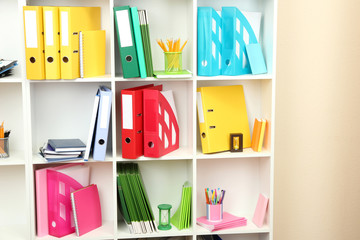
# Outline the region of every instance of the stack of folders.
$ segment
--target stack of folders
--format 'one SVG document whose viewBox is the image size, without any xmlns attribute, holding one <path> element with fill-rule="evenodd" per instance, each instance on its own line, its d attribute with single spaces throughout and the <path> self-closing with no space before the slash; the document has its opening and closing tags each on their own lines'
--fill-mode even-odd
<svg viewBox="0 0 360 240">
<path fill-rule="evenodd" d="M 119 208 L 122 215 L 125 221 L 128 226 L 131 233 L 139 234 L 144 233 L 151 233 L 157 231 L 155 220 L 152 210 L 142 179 L 138 165 L 135 163 L 118 163 L 117 168 L 117 180 L 119 200 Z"/>
<path fill-rule="evenodd" d="M 189 182 L 185 182 L 185 183 L 182 188 L 182 193 L 180 205 L 176 212 L 175 213 L 171 218 L 171 222 L 174 226 L 180 230 L 189 228 L 190 227 L 191 219 L 191 210 L 192 192 L 192 188 Z"/>
<path fill-rule="evenodd" d="M 46 6 L 23 6 L 26 65 L 26 69 L 27 79 L 33 80 L 52 79 L 73 79 L 81 77 L 91 77 L 105 74 L 105 31 L 101 31 L 101 16 L 100 7 L 68 7 Z"/>
<path fill-rule="evenodd" d="M 3 77 L 11 75 L 12 69 L 16 66 L 18 65 L 16 60 L 8 60 L 0 59 L 0 78 Z"/>
<path fill-rule="evenodd" d="M 211 7 L 198 7 L 198 64 L 198 75 L 203 76 L 231 75 L 254 74 L 262 74 L 267 72 L 261 46 L 259 42 L 259 38 L 261 18 L 261 13 L 249 13 L 243 12 L 235 7 L 223 7 L 220 14 Z"/>
<path fill-rule="evenodd" d="M 40 149 L 40 153 L 48 162 L 65 161 L 74 160 L 78 160 L 83 158 L 83 154 L 85 150 L 86 146 L 80 139 L 49 139 L 47 143 L 42 147 Z"/>
<path fill-rule="evenodd" d="M 120 7 L 114 7 L 114 15 L 117 34 L 119 50 L 124 78 L 132 78 L 139 77 L 144 78 L 153 76 L 153 67 L 151 51 L 150 37 L 147 14 L 146 10 L 137 10 L 137 7 L 122 6 Z"/>
<path fill-rule="evenodd" d="M 266 123 L 267 123 L 266 119 L 261 119 L 255 118 L 254 126 L 253 131 L 252 139 L 251 143 L 251 147 L 254 151 L 259 152 L 263 149 L 262 148 L 264 140 L 265 131 L 266 127 Z"/>
<path fill-rule="evenodd" d="M 91 117 L 88 138 L 85 151 L 84 158 L 85 161 L 88 161 L 92 152 L 93 160 L 99 161 L 103 161 L 105 160 L 108 141 L 109 126 L 110 120 L 111 109 L 112 101 L 112 90 L 104 86 L 100 86 L 97 91 L 94 102 L 93 108 L 93 112 Z"/>
<path fill-rule="evenodd" d="M 238 217 L 231 214 L 227 212 L 223 212 L 223 219 L 220 221 L 216 222 L 207 220 L 206 216 L 203 216 L 196 219 L 197 224 L 211 231 L 223 230 L 226 229 L 245 226 L 247 225 L 247 219 L 244 217 Z"/>
<path fill-rule="evenodd" d="M 158 158 L 179 148 L 179 127 L 174 98 L 172 90 L 162 91 L 162 85 L 156 85 L 150 84 L 132 88 L 121 90 L 121 102 L 122 110 L 121 114 L 122 130 L 122 158 L 135 159 L 141 156 Z"/>
<path fill-rule="evenodd" d="M 71 202 L 71 192 L 81 189 L 89 185 L 90 179 L 90 167 L 82 163 L 73 163 L 52 167 L 39 169 L 35 170 L 36 196 L 36 215 L 37 237 L 41 237 L 49 235 L 57 237 L 61 237 L 75 232 L 74 219 Z"/>
</svg>

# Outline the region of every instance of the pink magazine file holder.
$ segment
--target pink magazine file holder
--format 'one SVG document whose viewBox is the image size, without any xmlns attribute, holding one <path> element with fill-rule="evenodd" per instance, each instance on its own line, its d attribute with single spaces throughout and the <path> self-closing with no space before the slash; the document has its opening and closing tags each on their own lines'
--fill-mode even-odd
<svg viewBox="0 0 360 240">
<path fill-rule="evenodd" d="M 84 187 L 78 182 L 65 174 L 55 171 L 49 169 L 47 172 L 48 201 L 48 217 L 49 235 L 57 237 L 61 237 L 75 232 L 75 226 L 72 209 L 70 194 L 74 191 Z"/>
</svg>

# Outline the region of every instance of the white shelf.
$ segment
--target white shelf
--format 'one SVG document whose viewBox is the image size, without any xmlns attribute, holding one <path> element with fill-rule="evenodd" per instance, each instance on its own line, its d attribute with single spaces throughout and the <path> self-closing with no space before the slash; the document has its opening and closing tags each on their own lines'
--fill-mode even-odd
<svg viewBox="0 0 360 240">
<path fill-rule="evenodd" d="M 113 237 L 113 223 L 111 222 L 103 222 L 102 226 L 101 227 L 94 230 L 83 235 L 79 237 L 76 236 L 76 233 L 73 233 L 60 238 L 62 239 L 79 239 L 86 240 L 105 239 L 112 239 Z M 46 240 L 55 239 L 59 239 L 59 238 L 51 236 L 45 236 L 43 237 L 37 237 L 34 239 L 41 240 Z"/>
<path fill-rule="evenodd" d="M 158 232 L 143 234 L 131 234 L 126 224 L 122 222 L 119 222 L 118 229 L 117 238 L 120 239 L 133 239 L 144 238 L 165 237 L 186 236 L 192 236 L 193 234 L 193 228 L 186 229 L 182 230 L 178 230 L 175 226 L 172 225 L 172 229 L 164 231 L 158 230 Z"/>
<path fill-rule="evenodd" d="M 0 165 L 25 165 L 26 161 L 25 160 L 25 153 L 22 151 L 14 151 L 10 150 L 10 157 L 6 158 L 0 158 Z"/>
<path fill-rule="evenodd" d="M 106 67 L 104 76 L 66 80 L 27 80 L 24 48 L 23 5 L 45 5 L 43 0 L 6 1 L 0 9 L 0 20 L 8 22 L 4 29 L 14 35 L 13 37 L 0 40 L 0 51 L 5 59 L 17 59 L 19 65 L 14 68 L 14 75 L 0 79 L 0 122 L 5 121 L 6 130 L 11 128 L 10 158 L 0 159 L 0 196 L 6 196 L 0 198 L 0 239 L 34 239 L 39 240 L 58 239 L 52 236 L 36 237 L 36 224 L 35 171 L 42 168 L 71 163 L 83 163 L 91 167 L 90 182 L 98 184 L 103 218 L 103 226 L 80 237 L 71 234 L 61 239 L 113 239 L 123 239 L 180 237 L 187 240 L 194 239 L 201 235 L 220 234 L 226 240 L 238 239 L 243 240 L 273 240 L 273 212 L 274 140 L 276 61 L 276 28 L 277 0 L 213 0 L 186 0 L 180 1 L 158 0 L 46 0 L 46 6 L 101 6 L 101 28 L 106 31 Z M 262 12 L 260 35 L 260 42 L 264 55 L 268 73 L 258 75 L 222 76 L 206 77 L 197 75 L 197 10 L 198 6 L 208 6 L 218 10 L 223 6 L 234 6 L 245 11 Z M 136 159 L 122 159 L 121 110 L 120 90 L 148 84 L 163 85 L 163 90 L 173 90 L 179 126 L 180 145 L 179 149 L 159 158 L 140 157 Z M 242 152 L 225 152 L 210 154 L 202 154 L 196 107 L 196 88 L 206 86 L 239 85 L 243 85 L 251 134 L 255 117 L 265 118 L 270 121 L 269 130 L 262 152 L 255 152 L 248 147 Z M 151 46 L 154 69 L 164 69 L 164 56 L 155 39 L 180 38 L 182 42 L 188 40 L 183 52 L 183 68 L 188 69 L 194 74 L 191 78 L 177 79 L 158 79 L 154 77 L 123 79 L 117 37 L 115 32 L 113 6 L 134 6 L 148 11 Z M 192 185 L 192 199 L 191 228 L 183 230 L 172 229 L 151 234 L 130 234 L 118 212 L 116 167 L 118 163 L 134 162 L 138 163 L 156 222 L 158 223 L 158 204 L 167 203 L 172 205 L 172 215 L 180 205 L 182 185 L 187 181 Z M 105 161 L 93 161 L 91 157 L 88 162 L 77 160 L 58 162 L 48 162 L 38 154 L 39 149 L 49 138 L 80 138 L 85 143 L 87 139 L 94 98 L 100 84 L 111 88 L 113 92 L 110 127 Z M 224 210 L 236 215 L 247 212 L 248 226 L 224 230 L 212 233 L 196 224 L 196 218 L 205 214 L 204 209 L 204 187 L 215 188 L 219 187 L 227 190 Z M 261 228 L 256 227 L 251 221 L 252 216 L 259 192 L 265 193 L 270 199 L 266 225 Z M 20 193 L 12 189 L 21 189 Z"/>
</svg>

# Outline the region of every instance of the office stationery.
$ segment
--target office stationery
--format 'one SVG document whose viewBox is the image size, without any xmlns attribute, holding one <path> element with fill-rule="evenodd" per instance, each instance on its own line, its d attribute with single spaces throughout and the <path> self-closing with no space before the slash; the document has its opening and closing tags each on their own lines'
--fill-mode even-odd
<svg viewBox="0 0 360 240">
<path fill-rule="evenodd" d="M 60 60 L 60 34 L 59 11 L 59 7 L 45 6 L 43 8 L 43 15 L 44 35 L 45 65 L 45 79 L 61 79 Z"/>
<path fill-rule="evenodd" d="M 103 161 L 105 160 L 106 151 L 108 139 L 109 126 L 112 100 L 112 90 L 104 86 L 100 86 L 98 92 L 100 98 L 99 101 L 99 105 L 96 125 L 95 136 L 93 155 L 93 159 Z"/>
<path fill-rule="evenodd" d="M 223 219 L 220 221 L 211 221 L 207 220 L 206 216 L 203 216 L 196 219 L 197 224 L 209 230 L 210 231 L 215 231 L 238 227 L 246 226 L 247 224 L 247 219 L 244 217 L 238 217 L 227 212 L 223 212 Z"/>
<path fill-rule="evenodd" d="M 160 204 L 159 206 L 158 204 L 159 214 L 159 222 L 158 229 L 161 230 L 169 230 L 171 229 L 170 218 L 170 211 L 172 207 L 170 204 Z"/>
<path fill-rule="evenodd" d="M 118 187 L 121 187 L 123 198 L 120 196 L 121 205 L 123 210 L 127 209 L 129 216 L 130 222 L 126 221 L 130 226 L 131 223 L 131 232 L 136 233 L 149 233 L 157 231 L 155 221 L 147 194 L 143 184 L 139 169 L 137 163 L 118 163 L 117 166 Z M 127 216 L 123 215 L 126 220 Z"/>
<path fill-rule="evenodd" d="M 134 37 L 133 25 L 129 6 L 122 6 L 120 7 L 114 7 L 114 13 L 116 29 L 119 49 L 121 60 L 122 69 L 124 78 L 131 78 L 140 76 L 140 72 L 138 62 L 138 57 L 136 52 L 136 48 L 135 44 Z"/>
<path fill-rule="evenodd" d="M 230 151 L 233 152 L 243 152 L 243 135 L 242 133 L 238 133 L 236 134 L 230 134 Z"/>
<path fill-rule="evenodd" d="M 222 240 L 219 235 L 202 235 L 198 237 L 198 239 L 201 238 L 199 239 L 206 240 Z"/>
<path fill-rule="evenodd" d="M 220 16 L 213 8 L 209 7 L 198 7 L 197 40 L 198 38 L 197 47 L 198 50 L 197 55 L 197 67 L 199 76 L 216 76 L 221 74 L 222 44 L 222 20 Z"/>
<path fill-rule="evenodd" d="M 202 149 L 202 153 L 211 153 L 230 150 L 230 133 L 243 133 L 243 148 L 251 147 L 250 131 L 249 126 L 243 87 L 242 85 L 234 85 L 232 86 L 201 87 L 197 89 L 197 104 L 200 134 Z"/>
<path fill-rule="evenodd" d="M 192 73 L 189 70 L 183 69 L 182 70 L 175 72 L 158 71 L 154 71 L 154 74 L 155 78 L 162 79 L 166 79 L 171 78 L 171 79 L 175 78 L 179 79 L 190 78 L 192 77 Z"/>
<path fill-rule="evenodd" d="M 36 215 L 37 237 L 41 237 L 45 236 L 49 234 L 48 219 L 48 205 L 47 174 L 47 169 L 51 169 L 55 171 L 61 170 L 72 167 L 78 166 L 84 164 L 78 163 L 73 164 L 68 164 L 62 165 L 55 167 L 39 169 L 35 170 L 35 176 L 36 198 Z"/>
<path fill-rule="evenodd" d="M 84 156 L 84 161 L 88 161 L 89 159 L 90 154 L 93 150 L 94 142 L 94 134 L 96 121 L 98 112 L 100 97 L 97 91 L 97 93 L 95 96 L 92 115 L 91 117 L 89 130 L 87 142 L 85 151 Z"/>
<path fill-rule="evenodd" d="M 126 89 L 121 90 L 121 118 L 122 126 L 121 130 L 122 138 L 122 157 L 130 159 L 136 159 L 144 154 L 144 132 L 143 127 L 144 123 L 143 121 L 144 117 L 143 106 L 143 90 L 146 89 L 162 90 L 162 85 L 155 86 L 152 84 Z"/>
<path fill-rule="evenodd" d="M 52 148 L 56 152 L 65 152 L 80 151 L 84 151 L 86 147 L 86 145 L 79 139 L 50 139 L 49 138 L 48 143 Z"/>
<path fill-rule="evenodd" d="M 254 44 L 250 44 L 246 45 L 246 50 L 249 60 L 251 70 L 252 74 L 263 74 L 267 72 L 267 71 L 264 58 L 261 47 L 259 43 L 252 43 Z"/>
<path fill-rule="evenodd" d="M 255 118 L 254 123 L 253 132 L 251 142 L 251 147 L 254 151 L 258 151 L 259 142 L 261 129 L 262 126 L 261 119 Z"/>
<path fill-rule="evenodd" d="M 68 176 L 74 179 L 80 183 L 85 186 L 89 184 L 89 166 L 84 166 L 84 164 L 78 163 L 74 164 L 68 164 L 62 165 L 55 167 L 46 168 L 35 170 L 36 196 L 36 216 L 37 236 L 40 237 L 48 235 L 50 226 L 49 223 L 56 224 L 56 222 L 49 222 L 49 217 L 51 213 L 51 219 L 58 218 L 53 210 L 50 214 L 48 207 L 48 195 L 53 193 L 52 200 L 56 200 L 56 192 L 52 191 L 48 192 L 48 184 L 47 171 L 50 170 L 59 172 Z M 61 217 L 66 216 L 65 212 L 72 210 L 62 208 Z M 62 181 L 60 184 L 61 188 L 61 193 L 64 193 L 65 186 Z M 52 230 L 56 231 L 56 227 L 52 227 Z"/>
<path fill-rule="evenodd" d="M 93 77 L 97 76 L 101 76 L 105 74 L 105 59 L 106 41 L 106 37 L 105 30 L 90 30 L 88 31 L 80 31 L 79 36 L 79 41 L 80 47 L 79 45 L 80 54 L 79 52 L 80 64 L 80 77 L 83 78 Z"/>
<path fill-rule="evenodd" d="M 27 79 L 34 80 L 40 80 L 45 79 L 45 64 L 44 60 L 43 21 L 43 11 L 41 6 L 23 6 L 24 28 L 25 46 L 26 68 L 26 75 Z"/>
<path fill-rule="evenodd" d="M 118 199 L 118 204 L 121 215 L 123 218 L 130 231 L 130 233 L 133 233 L 134 231 L 131 222 L 130 214 L 127 206 L 125 202 L 124 192 L 122 188 L 120 178 L 119 171 L 117 171 L 117 181 Z"/>
<path fill-rule="evenodd" d="M 60 50 L 61 62 L 61 77 L 64 79 L 74 79 L 80 77 L 79 54 L 79 31 L 96 30 L 100 30 L 101 26 L 101 16 L 100 7 L 59 7 L 60 23 Z"/>
<path fill-rule="evenodd" d="M 182 52 L 187 42 L 187 41 L 184 42 L 181 48 L 181 39 L 179 38 L 175 40 L 169 39 L 166 41 L 168 48 L 167 48 L 162 40 L 157 40 L 158 45 L 159 45 L 164 52 L 165 66 L 165 71 L 164 69 L 165 74 L 175 74 L 183 71 L 182 64 Z"/>
<path fill-rule="evenodd" d="M 260 136 L 259 140 L 258 147 L 257 151 L 259 152 L 262 150 L 263 140 L 264 142 L 264 137 L 266 129 L 267 122 L 266 119 L 262 119 L 261 126 Z"/>
<path fill-rule="evenodd" d="M 221 221 L 223 218 L 223 204 L 215 204 L 217 205 L 210 204 L 206 204 L 206 217 L 208 221 Z"/>
<path fill-rule="evenodd" d="M 191 213 L 192 209 L 191 205 L 192 193 L 192 188 L 189 182 L 187 181 L 183 184 L 182 189 L 182 191 L 180 203 L 179 207 L 171 218 L 170 221 L 178 230 L 186 229 L 190 227 L 191 219 Z"/>
<path fill-rule="evenodd" d="M 77 236 L 81 236 L 86 233 L 91 231 L 101 226 L 102 224 L 102 220 L 101 207 L 98 189 L 96 184 L 92 184 L 88 186 L 75 191 L 71 193 L 71 200 L 74 219 L 76 232 Z"/>
<path fill-rule="evenodd" d="M 257 227 L 261 227 L 263 226 L 266 213 L 269 200 L 269 198 L 260 193 L 259 196 L 254 214 L 252 221 Z"/>
<path fill-rule="evenodd" d="M 235 75 L 250 74 L 251 70 L 248 61 L 248 54 L 246 50 L 246 45 L 251 44 L 258 43 L 258 40 L 251 25 L 248 20 L 240 10 L 235 7 L 222 7 L 221 15 L 222 19 L 222 49 L 221 72 L 222 75 Z M 257 14 L 258 19 L 257 23 L 260 24 L 261 14 Z M 253 57 L 259 57 L 258 55 Z M 258 26 L 255 27 L 259 28 Z"/>
<path fill-rule="evenodd" d="M 138 61 L 140 76 L 141 78 L 145 78 L 147 77 L 145 59 L 143 46 L 143 42 L 141 32 L 138 12 L 137 7 L 131 7 L 130 10 L 132 21 L 132 25 L 133 27 L 135 44 Z"/>
<path fill-rule="evenodd" d="M 146 68 L 146 74 L 149 78 L 153 76 L 153 66 L 151 49 L 151 45 L 149 27 L 149 23 L 148 19 L 147 12 L 146 10 L 138 10 L 139 19 L 140 27 L 141 31 L 142 41 L 144 52 Z"/>
<path fill-rule="evenodd" d="M 150 89 L 144 89 L 143 92 L 144 116 L 144 157 L 153 157 L 158 158 L 179 148 L 179 127 L 175 104 L 172 91 L 161 91 Z"/>
<path fill-rule="evenodd" d="M 8 60 L 0 59 L 0 78 L 3 77 L 11 75 L 11 72 L 14 67 L 18 65 L 17 62 L 17 60 Z"/>
</svg>

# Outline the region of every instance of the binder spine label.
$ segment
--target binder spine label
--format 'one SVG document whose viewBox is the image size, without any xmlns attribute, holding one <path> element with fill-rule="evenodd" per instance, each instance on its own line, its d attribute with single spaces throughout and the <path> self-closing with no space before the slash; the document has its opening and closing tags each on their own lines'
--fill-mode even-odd
<svg viewBox="0 0 360 240">
<path fill-rule="evenodd" d="M 132 120 L 133 112 L 133 108 L 132 110 L 133 102 L 132 95 L 124 94 L 122 96 L 122 117 L 123 115 L 122 125 L 123 129 L 133 129 L 133 118 Z"/>
<path fill-rule="evenodd" d="M 69 37 L 68 30 L 69 32 L 68 17 L 68 12 L 66 11 L 62 11 L 61 14 L 61 45 L 64 46 L 69 46 Z"/>
<path fill-rule="evenodd" d="M 133 46 L 132 36 L 131 31 L 129 19 L 129 14 L 128 10 L 120 10 L 122 11 L 117 11 L 116 14 L 118 26 L 119 35 L 120 39 L 120 43 L 121 47 L 128 47 Z"/>
<path fill-rule="evenodd" d="M 108 124 L 108 113 L 107 111 L 103 111 L 101 115 L 100 122 L 100 128 L 107 128 Z M 103 102 L 102 100 L 103 109 L 109 109 L 110 99 L 110 97 L 108 96 L 103 96 Z"/>
<path fill-rule="evenodd" d="M 36 11 L 32 10 L 26 10 L 24 14 L 25 15 L 25 19 L 26 27 L 25 25 L 26 43 L 26 47 L 29 48 L 38 48 L 37 29 L 37 22 Z"/>
<path fill-rule="evenodd" d="M 53 26 L 53 12 L 51 11 L 45 11 L 45 31 L 46 45 L 49 46 L 53 46 L 54 44 Z"/>
</svg>

